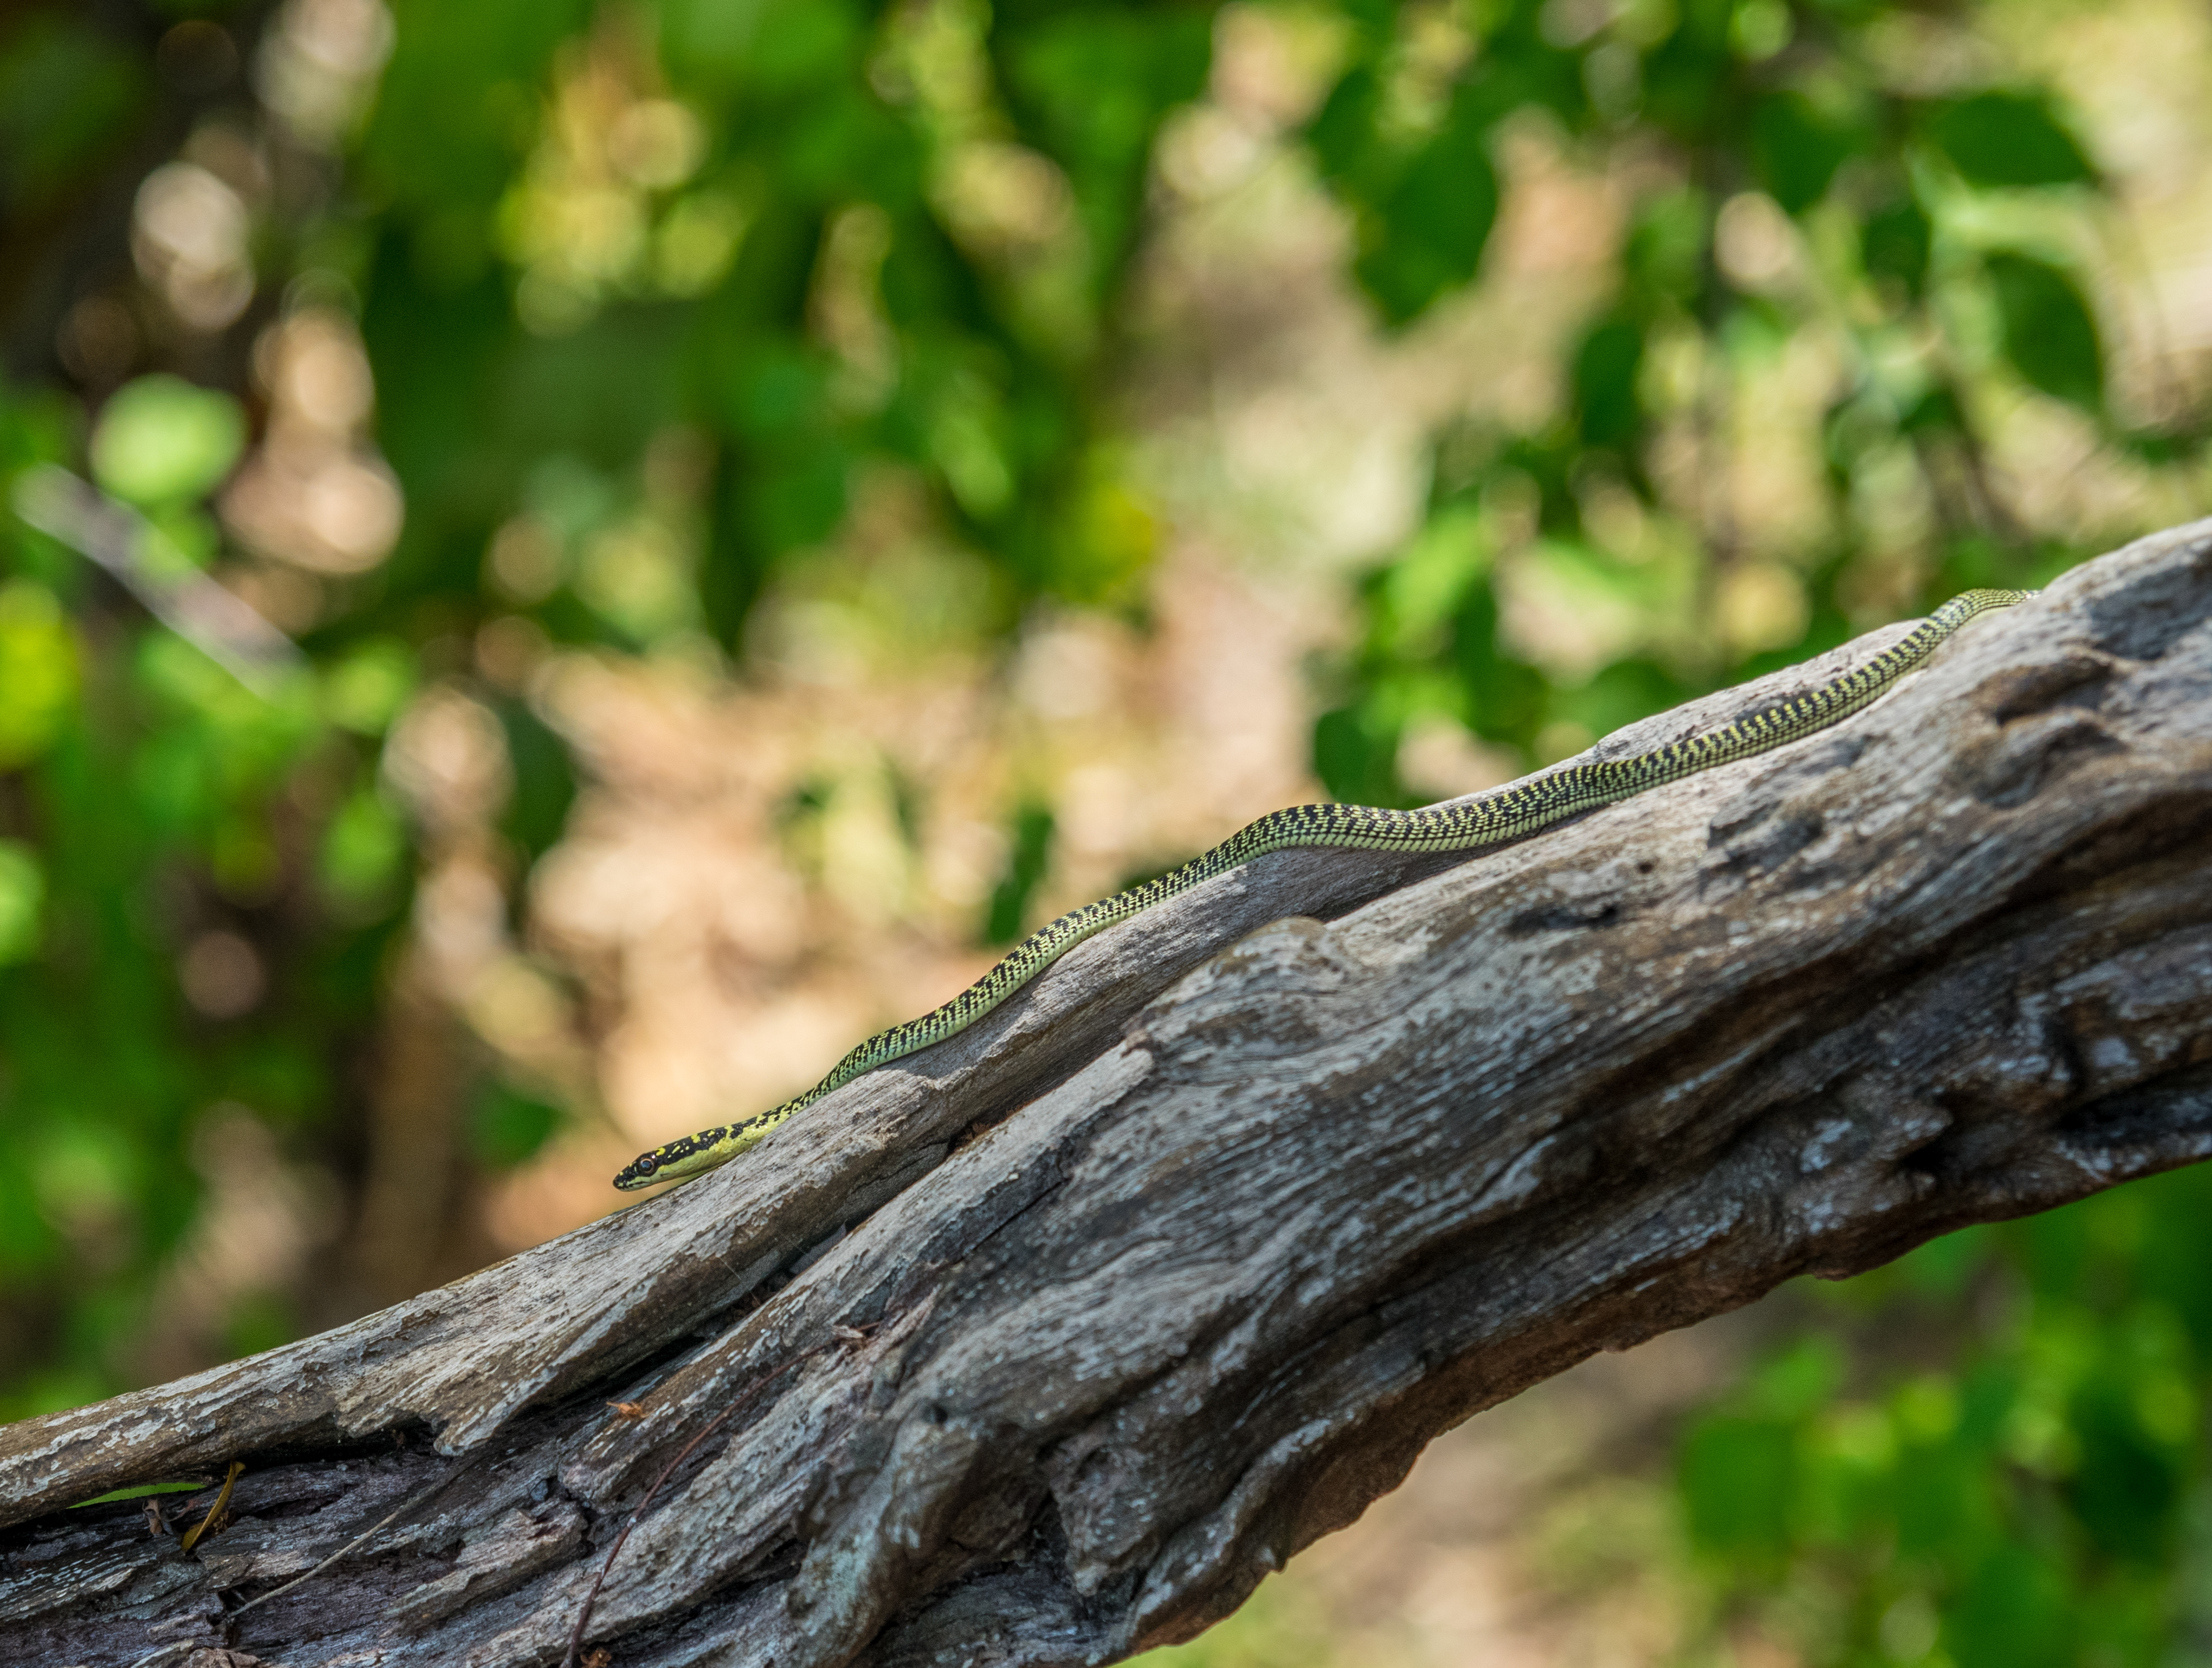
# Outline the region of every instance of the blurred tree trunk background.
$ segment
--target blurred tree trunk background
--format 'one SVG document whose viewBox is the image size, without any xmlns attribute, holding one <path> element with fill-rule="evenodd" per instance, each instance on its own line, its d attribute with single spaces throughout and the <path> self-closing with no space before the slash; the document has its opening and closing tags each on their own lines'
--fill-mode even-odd
<svg viewBox="0 0 2212 1668">
<path fill-rule="evenodd" d="M 2173 0 L 1905 5 L 1848 0 L 1192 3 L 782 0 L 434 6 L 424 0 L 13 0 L 0 22 L 0 1418 L 31 1416 L 251 1353 L 448 1281 L 611 1208 L 605 1178 L 641 1146 L 772 1104 L 872 1029 L 939 1001 L 1048 914 L 1165 867 L 1272 807 L 1318 795 L 1403 805 L 1491 784 L 1701 692 L 1776 669 L 1975 583 L 2040 585 L 2097 551 L 2212 508 L 2212 22 Z M 2164 1663 L 2211 1651 L 2205 1184 L 2187 1172 L 2010 1227 L 1960 1234 L 1830 1294 L 1783 1292 L 1595 1440 L 1610 1463 L 1550 1482 L 1512 1566 L 1382 1557 L 1337 1601 L 1292 1584 L 1186 1648 L 1219 1661 L 1452 1660 L 1420 1626 L 1638 1659 Z M 1478 1612 L 1412 1593 L 1414 1568 L 1533 1598 Z M 1628 1592 L 1602 1644 L 1560 1642 Z"/>
</svg>

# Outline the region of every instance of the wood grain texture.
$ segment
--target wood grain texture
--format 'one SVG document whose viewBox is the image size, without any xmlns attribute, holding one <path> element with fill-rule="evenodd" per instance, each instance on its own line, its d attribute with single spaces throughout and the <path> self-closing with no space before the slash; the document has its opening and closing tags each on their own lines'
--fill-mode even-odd
<svg viewBox="0 0 2212 1668">
<path fill-rule="evenodd" d="M 1741 1305 L 1797 1273 L 1850 1274 L 1960 1225 L 2039 1210 L 2212 1150 L 2212 527 L 2197 523 L 2088 564 L 2023 606 L 1977 622 L 1887 700 L 1827 734 L 1664 788 L 1476 860 L 1278 853 L 1089 942 L 975 1032 L 852 1084 L 702 1181 L 332 1333 L 161 1388 L 1 1429 L 0 1607 L 10 1662 L 106 1665 L 219 1647 L 283 1665 L 557 1662 L 583 1590 L 650 1480 L 716 1414 L 739 1408 L 674 1475 L 613 1566 L 589 1632 L 621 1665 L 1100 1663 L 1203 1628 L 1297 1549 L 1357 1516 L 1442 1429 L 1580 1359 Z M 220 1467 L 244 1458 L 232 1525 L 187 1558 L 149 1533 L 137 1502 L 62 1514 L 53 1508 L 125 1483 Z M 1593 750 L 1608 757 L 1711 727 L 1879 651 L 1894 628 L 1810 665 L 1652 719 Z M 228 1617 L 434 1484 L 440 1490 L 297 1592 Z"/>
</svg>

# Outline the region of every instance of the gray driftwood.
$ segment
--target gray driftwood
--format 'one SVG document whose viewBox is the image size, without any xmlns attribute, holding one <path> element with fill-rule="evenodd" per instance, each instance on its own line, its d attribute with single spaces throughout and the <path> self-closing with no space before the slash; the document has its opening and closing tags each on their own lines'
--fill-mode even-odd
<svg viewBox="0 0 2212 1668">
<path fill-rule="evenodd" d="M 720 1416 L 632 1532 L 597 1602 L 586 1643 L 632 1666 L 1101 1663 L 1201 1629 L 1298 1548 L 1358 1516 L 1441 1430 L 1580 1359 L 1743 1304 L 1795 1274 L 1848 1275 L 1959 1225 L 2039 1210 L 2212 1150 L 2212 523 L 2152 539 L 2069 575 L 2037 601 L 1978 622 L 1881 705 L 1819 738 L 1662 789 L 1474 861 L 1279 853 L 1089 943 L 986 1026 L 830 1098 L 745 1161 L 482 1273 L 313 1339 L 171 1385 L 0 1431 L 1 1655 L 19 1664 L 213 1663 L 544 1665 L 559 1660 L 592 1576 L 656 1474 Z M 119 1485 L 219 1470 L 242 1458 L 234 1521 L 189 1555 L 149 1531 L 140 1504 L 56 1510 Z M 1819 662 L 1667 714 L 1600 746 L 1611 754 L 1692 732 L 1828 676 L 1894 635 L 1879 632 Z M 237 1613 L 404 1505 L 394 1521 L 295 1592 Z"/>
</svg>

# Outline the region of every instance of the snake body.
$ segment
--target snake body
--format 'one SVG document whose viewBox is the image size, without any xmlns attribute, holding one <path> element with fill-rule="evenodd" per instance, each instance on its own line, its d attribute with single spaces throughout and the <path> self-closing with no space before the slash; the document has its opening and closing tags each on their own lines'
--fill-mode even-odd
<svg viewBox="0 0 2212 1668">
<path fill-rule="evenodd" d="M 1973 617 L 2023 601 L 2033 591 L 1976 589 L 1950 600 L 1886 650 L 1830 682 L 1711 730 L 1627 758 L 1589 762 L 1528 777 L 1479 798 L 1408 811 L 1337 804 L 1300 805 L 1262 816 L 1200 855 L 1165 874 L 1062 916 L 1026 939 L 967 989 L 921 1018 L 884 1030 L 855 1047 L 814 1087 L 744 1123 L 712 1127 L 639 1155 L 613 1179 L 625 1190 L 694 1177 L 740 1155 L 811 1103 L 870 1070 L 954 1036 L 987 1016 L 1070 949 L 1102 931 L 1267 852 L 1293 847 L 1345 847 L 1412 851 L 1474 850 L 1534 832 L 1572 816 L 1704 770 L 1771 751 L 1830 727 L 1879 699 Z"/>
</svg>

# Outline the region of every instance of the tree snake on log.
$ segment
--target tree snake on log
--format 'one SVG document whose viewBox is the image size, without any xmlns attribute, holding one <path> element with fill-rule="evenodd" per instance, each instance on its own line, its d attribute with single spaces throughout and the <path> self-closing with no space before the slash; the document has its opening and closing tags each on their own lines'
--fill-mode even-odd
<svg viewBox="0 0 2212 1668">
<path fill-rule="evenodd" d="M 712 1127 L 641 1154 L 615 1177 L 614 1186 L 626 1190 L 690 1178 L 740 1155 L 814 1101 L 869 1071 L 957 1035 L 994 1010 L 1073 947 L 1103 930 L 1267 852 L 1293 847 L 1330 847 L 1422 851 L 1474 851 L 1540 831 L 1568 818 L 1717 766 L 1770 752 L 1826 728 L 1869 706 L 1921 664 L 1966 623 L 1983 612 L 2014 606 L 2034 592 L 1983 588 L 1954 597 L 1887 649 L 1829 682 L 1707 732 L 1629 757 L 1589 762 L 1522 779 L 1482 796 L 1422 809 L 1401 810 L 1330 803 L 1299 806 L 1270 813 L 1166 874 L 1062 916 L 1030 935 L 964 991 L 920 1018 L 885 1029 L 855 1047 L 814 1087 L 746 1122 Z"/>
</svg>

